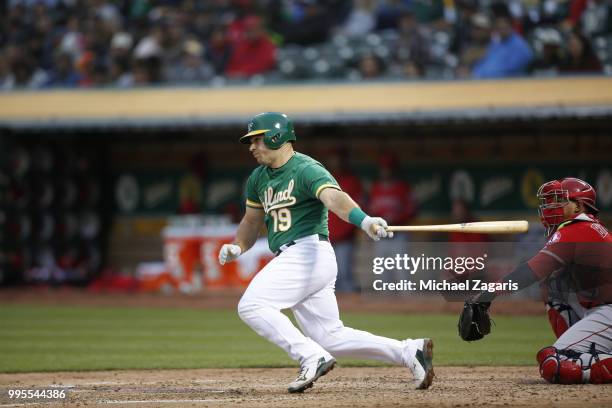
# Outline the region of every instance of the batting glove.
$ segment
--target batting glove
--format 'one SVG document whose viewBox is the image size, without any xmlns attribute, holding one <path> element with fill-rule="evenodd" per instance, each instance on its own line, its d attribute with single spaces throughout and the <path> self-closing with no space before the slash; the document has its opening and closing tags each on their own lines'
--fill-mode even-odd
<svg viewBox="0 0 612 408">
<path fill-rule="evenodd" d="M 393 238 L 393 232 L 387 231 L 388 224 L 383 218 L 366 216 L 363 220 L 361 224 L 361 228 L 367 233 L 369 237 L 375 241 L 378 241 L 382 238 Z"/>
<path fill-rule="evenodd" d="M 223 265 L 234 260 L 240 256 L 242 251 L 240 245 L 230 244 L 224 244 L 221 248 L 218 257 L 220 265 Z"/>
</svg>

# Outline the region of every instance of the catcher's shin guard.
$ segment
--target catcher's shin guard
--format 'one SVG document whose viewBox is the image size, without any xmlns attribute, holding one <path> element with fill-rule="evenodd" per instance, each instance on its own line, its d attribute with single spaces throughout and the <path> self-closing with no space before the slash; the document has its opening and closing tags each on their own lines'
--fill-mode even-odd
<svg viewBox="0 0 612 408">
<path fill-rule="evenodd" d="M 612 355 L 598 352 L 595 343 L 592 343 L 590 353 L 584 353 L 581 357 L 583 363 L 587 360 L 586 366 L 589 368 L 588 373 L 588 382 L 595 384 L 603 384 L 612 383 Z"/>
<path fill-rule="evenodd" d="M 590 383 L 595 384 L 605 384 L 612 383 L 612 357 L 609 357 L 605 359 L 599 359 L 595 363 L 591 365 L 590 372 Z"/>
<path fill-rule="evenodd" d="M 573 384 L 579 384 L 583 383 L 583 373 L 581 364 L 565 357 L 560 355 L 557 349 L 551 346 L 540 349 L 537 355 L 537 360 L 539 364 L 540 376 L 550 383 Z"/>
<path fill-rule="evenodd" d="M 575 313 L 569 305 L 553 302 L 546 302 L 546 309 L 549 321 L 555 335 L 558 339 L 577 319 Z"/>
<path fill-rule="evenodd" d="M 547 358 L 552 356 L 557 355 L 557 351 L 555 347 L 551 346 L 547 346 L 549 347 L 545 347 L 538 351 L 536 358 L 539 365 L 541 366 L 544 361 Z"/>
</svg>

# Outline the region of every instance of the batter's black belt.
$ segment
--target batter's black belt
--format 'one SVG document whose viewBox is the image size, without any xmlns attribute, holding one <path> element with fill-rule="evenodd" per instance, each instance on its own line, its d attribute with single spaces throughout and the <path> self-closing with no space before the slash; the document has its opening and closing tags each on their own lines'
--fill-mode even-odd
<svg viewBox="0 0 612 408">
<path fill-rule="evenodd" d="M 287 243 L 282 245 L 281 246 L 282 249 L 280 249 L 275 252 L 275 256 L 278 256 L 284 251 L 288 248 L 296 244 L 298 242 L 294 241 L 291 241 Z M 318 236 L 319 241 L 325 241 L 329 242 L 329 240 L 328 236 L 321 234 L 317 234 Z"/>
</svg>

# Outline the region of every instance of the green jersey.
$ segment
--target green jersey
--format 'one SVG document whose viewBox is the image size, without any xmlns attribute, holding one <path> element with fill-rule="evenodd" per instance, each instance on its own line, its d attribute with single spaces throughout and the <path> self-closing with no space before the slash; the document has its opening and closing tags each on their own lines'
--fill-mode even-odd
<svg viewBox="0 0 612 408">
<path fill-rule="evenodd" d="M 296 152 L 282 167 L 275 169 L 261 165 L 252 172 L 247 181 L 246 190 L 246 203 L 247 207 L 263 209 L 265 213 L 265 221 L 268 231 L 268 241 L 271 251 L 275 252 L 284 244 L 308 235 L 317 234 L 328 236 L 328 210 L 319 199 L 319 194 L 326 188 L 334 188 L 340 190 L 338 184 L 331 174 L 317 161 L 306 155 Z"/>
</svg>

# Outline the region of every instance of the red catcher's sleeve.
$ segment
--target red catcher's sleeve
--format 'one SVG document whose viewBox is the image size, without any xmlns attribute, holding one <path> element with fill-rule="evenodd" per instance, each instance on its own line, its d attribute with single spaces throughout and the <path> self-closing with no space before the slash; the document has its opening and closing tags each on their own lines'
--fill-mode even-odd
<svg viewBox="0 0 612 408">
<path fill-rule="evenodd" d="M 572 230 L 559 230 L 552 236 L 544 248 L 537 253 L 533 258 L 528 261 L 528 265 L 532 269 L 539 280 L 544 279 L 555 271 L 565 267 L 573 261 L 575 252 L 575 240 L 572 236 Z"/>
</svg>

